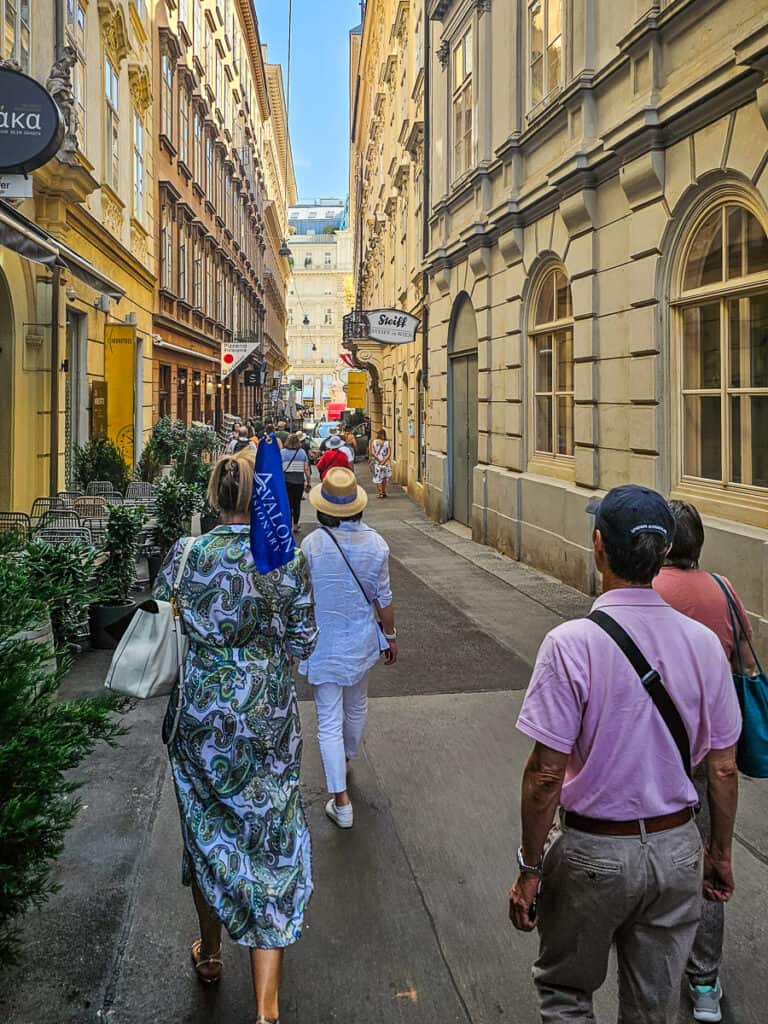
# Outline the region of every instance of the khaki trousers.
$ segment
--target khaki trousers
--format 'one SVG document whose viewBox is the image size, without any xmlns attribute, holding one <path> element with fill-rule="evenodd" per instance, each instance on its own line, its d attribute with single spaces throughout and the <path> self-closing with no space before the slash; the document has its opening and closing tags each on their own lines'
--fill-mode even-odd
<svg viewBox="0 0 768 1024">
<path fill-rule="evenodd" d="M 540 999 L 542 1024 L 584 1024 L 595 1021 L 592 995 L 605 981 L 612 944 L 617 949 L 619 988 L 618 1024 L 675 1024 L 681 982 L 701 914 L 701 894 L 703 865 L 702 842 L 694 821 L 683 826 L 651 835 L 623 837 L 593 836 L 561 825 L 554 833 L 544 861 L 538 912 L 540 951 L 532 972 Z"/>
</svg>

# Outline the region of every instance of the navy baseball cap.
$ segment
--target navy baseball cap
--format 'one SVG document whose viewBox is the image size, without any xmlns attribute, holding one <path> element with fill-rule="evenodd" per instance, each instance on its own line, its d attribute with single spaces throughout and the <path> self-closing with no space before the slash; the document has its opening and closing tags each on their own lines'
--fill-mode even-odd
<svg viewBox="0 0 768 1024">
<path fill-rule="evenodd" d="M 656 533 L 664 537 L 667 543 L 671 546 L 675 531 L 675 521 L 666 499 L 655 490 L 635 485 L 625 485 L 611 489 L 602 499 L 595 497 L 586 505 L 586 511 L 595 516 L 595 528 L 599 530 L 609 547 L 628 546 L 637 533 Z"/>
</svg>

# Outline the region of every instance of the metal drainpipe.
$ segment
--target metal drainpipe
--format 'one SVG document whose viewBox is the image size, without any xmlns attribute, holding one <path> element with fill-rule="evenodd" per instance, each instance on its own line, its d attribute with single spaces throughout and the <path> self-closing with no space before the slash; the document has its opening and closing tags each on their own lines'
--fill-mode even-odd
<svg viewBox="0 0 768 1024">
<path fill-rule="evenodd" d="M 55 267 L 52 272 L 51 287 L 51 363 L 50 404 L 51 408 L 49 486 L 50 494 L 55 495 L 59 490 L 58 463 L 59 437 L 59 385 L 60 339 L 59 304 L 61 281 L 61 273 L 59 268 Z M 54 61 L 60 58 L 64 45 L 63 0 L 53 0 L 54 12 Z"/>
<path fill-rule="evenodd" d="M 425 259 L 429 249 L 430 166 L 430 122 L 431 84 L 431 23 L 429 17 L 429 0 L 425 0 L 424 9 L 424 98 L 423 185 L 422 216 L 423 220 L 422 255 Z M 429 275 L 425 269 L 422 276 L 422 381 L 425 392 L 429 389 L 429 306 L 427 301 L 429 294 Z"/>
</svg>

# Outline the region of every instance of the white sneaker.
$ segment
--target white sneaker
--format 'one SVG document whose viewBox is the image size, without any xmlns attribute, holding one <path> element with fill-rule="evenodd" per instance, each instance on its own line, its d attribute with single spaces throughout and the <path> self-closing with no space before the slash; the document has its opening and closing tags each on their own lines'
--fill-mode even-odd
<svg viewBox="0 0 768 1024">
<path fill-rule="evenodd" d="M 722 1022 L 722 1014 L 719 1006 L 723 995 L 723 990 L 718 978 L 714 986 L 689 985 L 689 994 L 692 1002 L 694 1020 L 702 1022 Z"/>
<path fill-rule="evenodd" d="M 326 814 L 338 827 L 346 829 L 353 827 L 354 821 L 352 804 L 344 805 L 340 807 L 336 805 L 335 798 L 332 797 L 326 805 L 325 810 Z"/>
</svg>

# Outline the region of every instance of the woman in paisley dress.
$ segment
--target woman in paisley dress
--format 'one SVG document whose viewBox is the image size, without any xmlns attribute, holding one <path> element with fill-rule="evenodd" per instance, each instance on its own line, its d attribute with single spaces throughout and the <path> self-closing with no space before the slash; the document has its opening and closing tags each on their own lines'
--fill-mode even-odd
<svg viewBox="0 0 768 1024">
<path fill-rule="evenodd" d="M 183 707 L 169 753 L 180 813 L 183 844 L 182 881 L 191 886 L 200 926 L 200 938 L 192 948 L 192 959 L 199 978 L 209 984 L 221 979 L 221 929 L 223 924 L 234 941 L 249 947 L 259 1023 L 276 1024 L 283 949 L 300 938 L 305 910 L 312 891 L 310 838 L 299 791 L 302 736 L 289 659 L 306 659 L 314 648 L 318 636 L 308 568 L 301 552 L 284 568 L 262 576 L 256 570 L 249 547 L 249 518 L 255 453 L 248 450 L 220 459 L 211 474 L 208 501 L 221 512 L 222 524 L 194 542 L 176 596 L 190 644 L 184 670 Z M 183 539 L 170 551 L 154 589 L 156 598 L 169 600 L 184 545 Z"/>
</svg>

